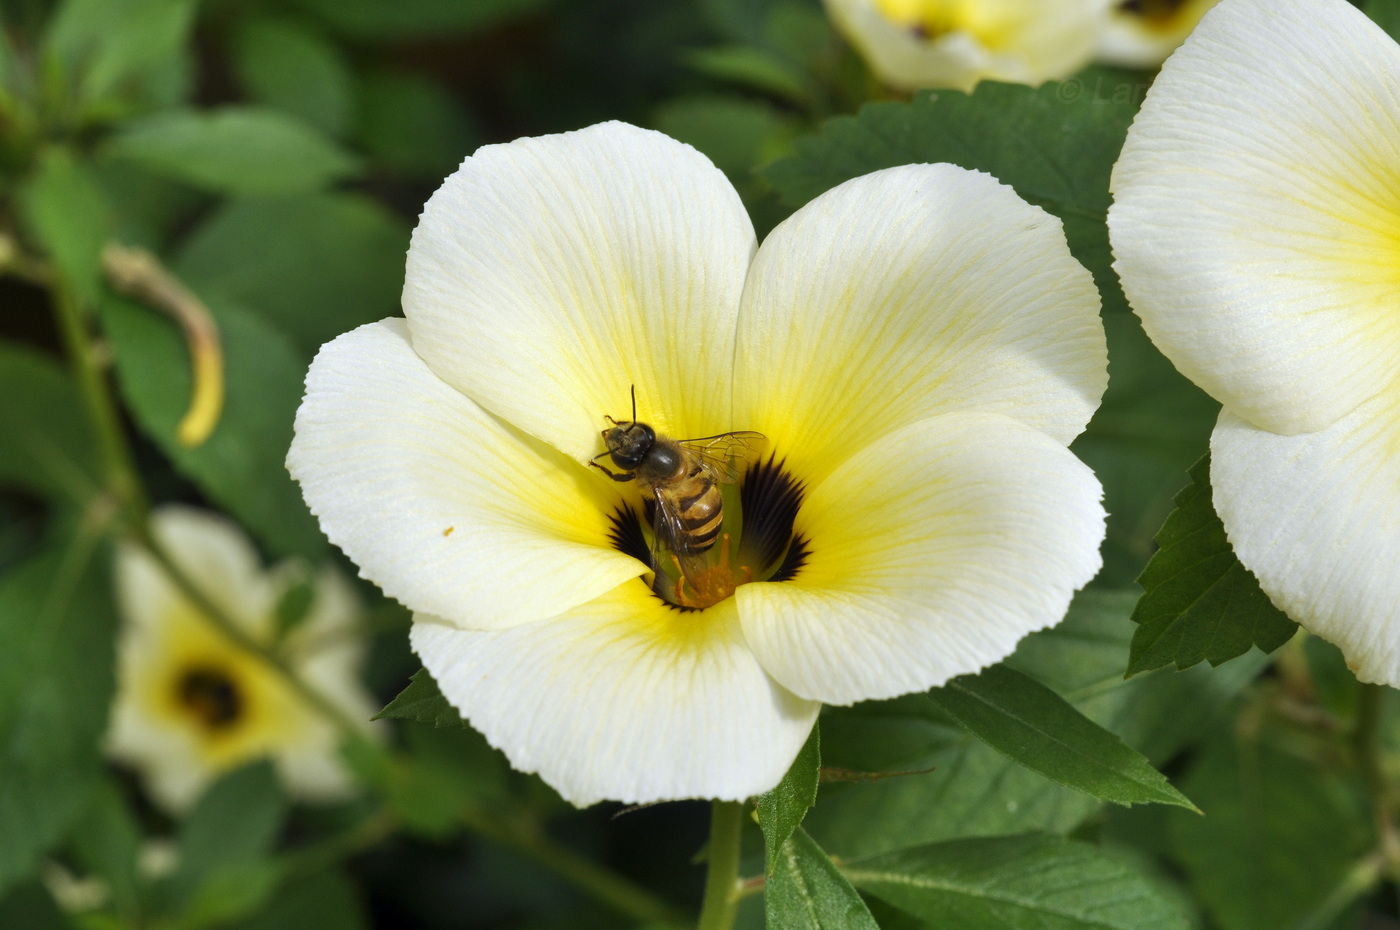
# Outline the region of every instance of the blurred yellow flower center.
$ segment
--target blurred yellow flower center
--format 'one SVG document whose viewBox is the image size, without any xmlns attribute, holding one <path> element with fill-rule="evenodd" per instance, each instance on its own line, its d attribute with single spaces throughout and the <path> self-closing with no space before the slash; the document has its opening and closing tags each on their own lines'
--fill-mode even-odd
<svg viewBox="0 0 1400 930">
<path fill-rule="evenodd" d="M 964 32 L 973 36 L 986 47 L 992 48 L 1001 44 L 1008 24 L 988 10 L 987 5 L 973 0 L 874 0 L 876 6 L 887 19 L 913 32 L 921 38 L 930 40 L 955 32 Z"/>
<path fill-rule="evenodd" d="M 245 699 L 237 683 L 226 670 L 210 666 L 188 668 L 178 678 L 175 685 L 176 699 L 186 712 L 193 716 L 202 727 L 212 731 L 221 731 L 232 727 L 238 723 L 243 714 Z"/>
<path fill-rule="evenodd" d="M 1137 16 L 1144 20 L 1147 26 L 1167 30 L 1176 29 L 1176 21 L 1182 14 L 1183 10 L 1188 4 L 1187 0 L 1122 0 L 1118 7 L 1120 12 Z"/>
</svg>

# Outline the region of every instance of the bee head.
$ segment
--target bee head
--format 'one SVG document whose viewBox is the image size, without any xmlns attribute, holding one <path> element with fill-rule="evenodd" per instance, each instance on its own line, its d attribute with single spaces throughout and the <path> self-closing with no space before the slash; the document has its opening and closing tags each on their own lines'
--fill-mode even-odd
<svg viewBox="0 0 1400 930">
<path fill-rule="evenodd" d="M 636 422 L 620 424 L 603 431 L 603 437 L 613 462 L 618 468 L 631 471 L 639 467 L 642 461 L 655 442 L 655 432 L 648 424 Z"/>
</svg>

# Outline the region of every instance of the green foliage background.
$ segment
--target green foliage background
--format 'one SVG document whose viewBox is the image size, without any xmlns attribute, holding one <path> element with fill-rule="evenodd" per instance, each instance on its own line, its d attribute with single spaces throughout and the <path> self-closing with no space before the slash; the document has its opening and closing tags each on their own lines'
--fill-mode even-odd
<svg viewBox="0 0 1400 930">
<path fill-rule="evenodd" d="M 326 339 L 396 312 L 409 231 L 425 197 L 476 146 L 618 119 L 655 127 L 700 148 L 732 179 L 762 234 L 802 204 L 841 181 L 893 164 L 946 161 L 991 173 L 1063 221 L 1071 248 L 1101 289 L 1112 379 L 1103 406 L 1074 449 L 1101 477 L 1111 515 L 1103 571 L 1057 628 L 1030 636 L 1007 662 L 928 693 L 828 710 L 780 788 L 713 823 L 741 836 L 745 885 L 738 926 L 788 928 L 1210 928 L 1250 930 L 1398 927 L 1394 790 L 1400 752 L 1394 691 L 1358 685 L 1333 647 L 1294 631 L 1232 554 L 1210 503 L 1206 441 L 1218 408 L 1153 349 L 1128 309 L 1112 269 L 1105 222 L 1110 168 L 1153 76 L 1097 67 L 1039 89 L 997 84 L 896 100 L 878 86 L 808 0 L 5 0 L 0 17 L 0 928 L 559 928 L 687 926 L 700 904 L 709 809 L 696 803 L 574 811 L 536 779 L 518 774 L 454 713 L 406 650 L 407 613 L 362 583 L 374 656 L 366 675 L 394 726 L 392 747 L 346 746 L 361 791 L 353 802 L 317 808 L 289 804 L 265 762 L 229 773 L 178 821 L 152 807 L 133 774 L 104 762 L 99 749 L 113 689 L 112 549 L 144 502 L 186 501 L 230 514 L 267 556 L 347 563 L 325 540 L 282 465 L 307 363 Z M 226 405 L 208 442 L 189 449 L 177 436 L 193 387 L 187 343 L 173 321 L 111 286 L 101 260 L 108 242 L 147 249 L 210 308 L 224 349 Z M 58 906 L 54 870 L 103 883 L 104 896 L 77 912 Z M 176 870 L 153 880 L 136 863 L 152 837 L 177 844 Z M 1400 1 L 1363 4 L 1383 27 L 1400 30 Z"/>
</svg>

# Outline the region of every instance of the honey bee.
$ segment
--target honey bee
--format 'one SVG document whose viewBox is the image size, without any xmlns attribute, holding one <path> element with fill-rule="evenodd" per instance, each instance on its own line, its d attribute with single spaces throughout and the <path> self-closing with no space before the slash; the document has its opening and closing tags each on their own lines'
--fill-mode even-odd
<svg viewBox="0 0 1400 930">
<path fill-rule="evenodd" d="M 612 426 L 601 432 L 607 450 L 588 462 L 618 482 L 637 480 L 648 504 L 653 528 L 653 569 L 660 570 L 659 557 L 669 554 L 683 577 L 676 591 L 678 602 L 687 607 L 686 583 L 705 600 L 716 585 L 715 573 L 705 556 L 720 537 L 724 518 L 721 485 L 736 483 L 747 460 L 758 452 L 767 441 L 761 432 L 735 431 L 695 439 L 675 440 L 657 434 L 650 425 L 637 421 L 634 388 L 632 418 L 625 423 L 606 416 Z M 597 463 L 603 456 L 609 456 L 617 472 Z M 720 554 L 727 564 L 727 551 Z"/>
</svg>

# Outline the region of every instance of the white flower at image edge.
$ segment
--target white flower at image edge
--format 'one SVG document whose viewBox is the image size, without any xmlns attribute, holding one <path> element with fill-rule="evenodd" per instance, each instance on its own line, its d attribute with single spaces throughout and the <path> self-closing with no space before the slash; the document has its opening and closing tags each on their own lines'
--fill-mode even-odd
<svg viewBox="0 0 1400 930">
<path fill-rule="evenodd" d="M 221 773 L 258 759 L 271 758 L 288 793 L 309 800 L 334 800 L 347 796 L 353 787 L 338 758 L 340 730 L 296 694 L 273 671 L 217 630 L 145 551 L 133 545 L 120 548 L 116 565 L 117 598 L 122 621 L 118 644 L 118 688 L 106 745 L 110 756 L 139 770 L 152 797 L 169 812 L 183 812 Z M 172 504 L 152 514 L 152 534 L 199 589 L 255 639 L 270 646 L 275 636 L 277 603 L 299 576 L 291 564 L 264 571 L 252 543 L 240 529 L 220 515 Z M 354 719 L 367 721 L 378 709 L 357 678 L 364 647 L 356 626 L 360 606 L 347 580 L 330 568 L 309 579 L 314 593 L 306 618 L 290 631 L 282 647 L 288 663 L 307 682 Z"/>
<path fill-rule="evenodd" d="M 415 612 L 411 643 L 450 702 L 521 770 L 536 772 L 574 804 L 690 798 L 742 799 L 776 785 L 808 735 L 822 702 L 844 704 L 925 689 L 1004 658 L 1024 635 L 1060 621 L 1074 592 L 1096 574 L 1104 523 L 1099 482 L 1066 448 L 1093 414 L 1106 383 L 1106 352 L 1091 275 L 1070 256 L 1059 222 L 990 177 L 943 164 L 892 168 L 845 183 L 798 211 L 758 248 L 748 214 L 725 176 L 694 149 L 654 132 L 615 123 L 479 149 L 431 198 L 411 242 L 404 299 L 405 317 L 366 325 L 325 345 L 312 365 L 288 463 L 326 534 L 376 583 Z M 634 386 L 639 420 L 676 439 L 750 429 L 766 435 L 770 457 L 761 472 L 779 493 L 745 506 L 738 556 L 755 536 L 782 531 L 783 569 L 737 566 L 738 590 L 702 610 L 682 610 L 652 592 L 646 548 L 634 546 L 641 493 L 586 464 L 604 451 L 605 414 L 627 421 Z M 785 521 L 773 517 L 772 498 L 801 504 Z"/>
<path fill-rule="evenodd" d="M 1165 66 L 1132 129 L 1113 176 L 1112 242 L 1125 292 L 1151 338 L 1182 372 L 1224 404 L 1211 441 L 1213 501 L 1236 552 L 1275 604 L 1306 628 L 1338 645 L 1361 680 L 1400 686 L 1400 270 L 1400 47 L 1345 0 L 1223 0 Z"/>
<path fill-rule="evenodd" d="M 983 79 L 1036 85 L 1070 75 L 1089 63 L 1103 24 L 1105 0 L 823 0 L 830 17 L 861 54 L 877 78 L 898 89 L 951 88 L 967 91 Z"/>
</svg>

